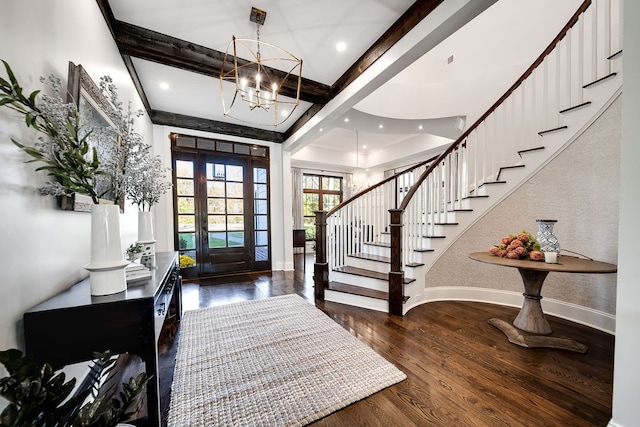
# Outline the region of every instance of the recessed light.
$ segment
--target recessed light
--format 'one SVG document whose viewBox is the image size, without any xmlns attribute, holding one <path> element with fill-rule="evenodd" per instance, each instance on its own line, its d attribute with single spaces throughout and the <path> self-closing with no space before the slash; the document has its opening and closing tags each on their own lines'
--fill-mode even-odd
<svg viewBox="0 0 640 427">
<path fill-rule="evenodd" d="M 344 121 L 345 122 L 349 122 L 349 118 L 345 118 Z"/>
<path fill-rule="evenodd" d="M 419 127 L 419 130 L 421 130 L 423 129 L 423 125 L 419 125 L 418 129 Z"/>
<path fill-rule="evenodd" d="M 319 131 L 322 132 L 323 132 L 323 128 L 320 128 Z"/>
<path fill-rule="evenodd" d="M 159 87 L 163 90 L 169 90 L 170 88 L 169 84 L 166 82 L 160 82 Z"/>
<path fill-rule="evenodd" d="M 381 129 L 384 127 L 383 124 L 380 124 L 379 127 Z"/>
<path fill-rule="evenodd" d="M 342 52 L 346 50 L 346 43 L 343 41 L 341 41 L 336 44 L 336 49 L 338 52 Z"/>
<path fill-rule="evenodd" d="M 367 145 L 362 145 L 362 148 L 365 149 L 367 148 Z"/>
<path fill-rule="evenodd" d="M 286 110 L 282 110 L 281 113 L 282 116 L 284 117 L 288 116 L 289 112 Z"/>
</svg>

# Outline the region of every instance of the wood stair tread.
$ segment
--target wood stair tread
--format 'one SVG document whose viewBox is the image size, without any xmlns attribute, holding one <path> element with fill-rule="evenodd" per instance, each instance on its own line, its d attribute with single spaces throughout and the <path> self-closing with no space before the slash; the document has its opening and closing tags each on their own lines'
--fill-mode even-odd
<svg viewBox="0 0 640 427">
<path fill-rule="evenodd" d="M 524 168 L 525 166 L 524 164 L 520 164 L 518 165 L 504 166 L 499 168 L 499 171 L 496 178 L 496 181 L 500 181 L 500 179 L 502 172 L 512 169 Z"/>
<path fill-rule="evenodd" d="M 545 136 L 543 135 L 567 129 L 569 128 L 565 125 L 566 126 L 562 126 L 551 129 L 546 130 L 538 132 L 538 134 L 541 136 Z"/>
<path fill-rule="evenodd" d="M 482 183 L 479 187 L 485 186 L 485 185 L 502 184 L 506 184 L 506 181 L 489 181 Z"/>
<path fill-rule="evenodd" d="M 387 281 L 389 277 L 387 273 L 383 273 L 365 269 L 351 266 L 345 266 L 341 267 L 336 267 L 333 271 L 360 276 L 363 277 L 367 277 Z M 405 277 L 403 283 L 407 284 L 412 282 L 416 280 Z"/>
<path fill-rule="evenodd" d="M 588 101 L 581 103 L 568 108 L 562 109 L 564 110 L 559 111 L 560 114 L 562 114 L 577 110 L 587 106 L 591 104 L 591 101 Z"/>
<path fill-rule="evenodd" d="M 345 293 L 388 301 L 389 297 L 388 292 L 371 289 L 353 285 L 346 284 L 341 282 L 331 281 L 328 285 L 327 290 Z M 403 302 L 405 302 L 410 298 L 404 295 Z"/>
<path fill-rule="evenodd" d="M 538 146 L 540 147 L 536 147 L 518 151 L 518 155 L 522 158 L 522 154 L 532 152 L 543 150 L 546 148 L 543 146 Z"/>
</svg>

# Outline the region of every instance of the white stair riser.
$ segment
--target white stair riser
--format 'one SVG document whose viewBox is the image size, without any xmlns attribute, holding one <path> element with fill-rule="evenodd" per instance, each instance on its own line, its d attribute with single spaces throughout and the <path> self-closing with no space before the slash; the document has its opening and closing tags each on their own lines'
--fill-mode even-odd
<svg viewBox="0 0 640 427">
<path fill-rule="evenodd" d="M 354 257 L 346 257 L 347 265 L 360 268 L 378 272 L 387 273 L 390 268 L 390 263 L 365 259 Z"/>
<path fill-rule="evenodd" d="M 377 245 L 370 245 L 364 244 L 362 248 L 363 252 L 363 253 L 381 256 L 389 257 L 390 255 L 390 247 L 381 246 Z"/>
<path fill-rule="evenodd" d="M 388 312 L 388 301 L 345 293 L 328 290 L 325 290 L 325 301 L 334 302 L 383 312 Z"/>
<path fill-rule="evenodd" d="M 330 272 L 331 279 L 330 280 L 362 287 L 381 291 L 388 292 L 388 281 L 384 280 L 367 277 L 351 274 L 334 271 Z"/>
</svg>

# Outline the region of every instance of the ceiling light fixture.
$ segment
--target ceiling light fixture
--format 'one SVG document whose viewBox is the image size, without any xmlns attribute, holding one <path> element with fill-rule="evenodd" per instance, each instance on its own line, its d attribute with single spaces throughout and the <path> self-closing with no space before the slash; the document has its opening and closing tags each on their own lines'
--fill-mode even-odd
<svg viewBox="0 0 640 427">
<path fill-rule="evenodd" d="M 240 38 L 233 36 L 223 60 L 220 76 L 220 84 L 224 115 L 246 122 L 276 126 L 288 119 L 299 104 L 302 74 L 302 60 L 283 49 L 260 39 L 260 28 L 265 22 L 266 12 L 256 8 L 251 8 L 250 21 L 256 23 L 256 39 Z M 243 100 L 252 112 L 261 112 L 253 115 L 248 119 L 245 110 L 235 106 L 238 99 Z M 229 90 L 229 82 L 235 87 L 232 93 L 227 89 L 228 100 L 225 96 L 225 85 Z M 289 106 L 284 116 L 278 112 L 285 105 Z"/>
</svg>

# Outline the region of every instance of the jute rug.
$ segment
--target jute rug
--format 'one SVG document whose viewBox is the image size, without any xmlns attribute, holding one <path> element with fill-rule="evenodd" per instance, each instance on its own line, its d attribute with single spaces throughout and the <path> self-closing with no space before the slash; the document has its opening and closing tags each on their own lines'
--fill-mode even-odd
<svg viewBox="0 0 640 427">
<path fill-rule="evenodd" d="M 243 302 L 185 312 L 181 325 L 168 420 L 168 426 L 210 427 L 215 426 L 300 426 L 305 425 L 405 379 L 406 375 L 342 328 L 322 312 L 296 294 Z"/>
</svg>

